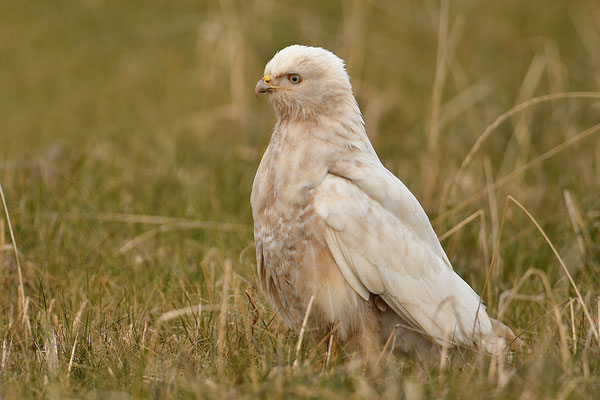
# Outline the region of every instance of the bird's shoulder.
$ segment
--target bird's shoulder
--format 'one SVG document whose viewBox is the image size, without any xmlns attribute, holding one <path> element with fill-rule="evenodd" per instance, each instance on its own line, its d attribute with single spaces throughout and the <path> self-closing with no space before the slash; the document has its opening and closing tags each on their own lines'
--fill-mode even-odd
<svg viewBox="0 0 600 400">
<path fill-rule="evenodd" d="M 386 210 L 390 215 L 398 220 L 421 240 L 451 268 L 449 260 L 442 247 L 430 221 L 425 211 L 417 199 L 401 180 L 388 170 L 375 155 L 363 153 L 349 157 L 339 157 L 330 163 L 329 174 L 344 179 L 346 184 L 341 181 L 331 180 L 324 185 L 325 192 L 330 192 L 343 190 L 347 191 L 352 190 L 355 197 L 360 198 Z"/>
</svg>

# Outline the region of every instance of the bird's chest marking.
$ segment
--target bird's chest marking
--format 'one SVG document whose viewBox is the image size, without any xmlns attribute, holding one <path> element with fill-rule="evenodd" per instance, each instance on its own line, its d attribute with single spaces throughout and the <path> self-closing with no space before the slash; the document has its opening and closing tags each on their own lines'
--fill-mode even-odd
<svg viewBox="0 0 600 400">
<path fill-rule="evenodd" d="M 271 299 L 282 312 L 282 316 L 290 326 L 295 326 L 300 323 L 305 311 L 305 301 L 302 288 L 305 280 L 311 275 L 309 271 L 314 268 L 311 256 L 315 249 L 310 249 L 315 237 L 314 227 L 318 224 L 312 205 L 308 202 L 284 214 L 278 213 L 277 206 L 265 211 L 269 214 L 277 214 L 270 225 L 263 225 L 258 228 L 258 236 L 261 237 L 264 278 L 268 283 L 263 285 L 269 293 Z M 286 299 L 282 303 L 281 299 Z"/>
<path fill-rule="evenodd" d="M 267 217 L 272 223 L 263 227 L 261 234 L 263 241 L 263 251 L 265 259 L 265 263 L 270 267 L 278 270 L 283 268 L 296 267 L 294 260 L 297 260 L 297 254 L 305 250 L 307 242 L 311 240 L 314 234 L 311 228 L 316 217 L 311 202 L 306 202 L 302 206 L 293 208 L 284 213 L 280 212 L 277 206 L 265 210 Z"/>
</svg>

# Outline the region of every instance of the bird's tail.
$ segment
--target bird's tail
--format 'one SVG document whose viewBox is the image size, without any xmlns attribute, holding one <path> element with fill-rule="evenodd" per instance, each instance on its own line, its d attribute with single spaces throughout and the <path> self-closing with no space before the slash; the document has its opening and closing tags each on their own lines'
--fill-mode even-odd
<svg viewBox="0 0 600 400">
<path fill-rule="evenodd" d="M 520 340 L 508 326 L 492 318 L 490 318 L 492 325 L 492 334 L 483 339 L 483 346 L 488 352 L 493 353 L 500 351 L 510 351 L 521 352 L 525 347 L 524 342 Z"/>
</svg>

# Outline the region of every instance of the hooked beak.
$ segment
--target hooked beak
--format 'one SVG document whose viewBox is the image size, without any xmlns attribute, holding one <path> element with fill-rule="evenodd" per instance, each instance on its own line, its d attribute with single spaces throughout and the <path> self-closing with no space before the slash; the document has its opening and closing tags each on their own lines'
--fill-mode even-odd
<svg viewBox="0 0 600 400">
<path fill-rule="evenodd" d="M 264 77 L 263 79 L 259 80 L 256 85 L 255 88 L 255 95 L 257 98 L 259 93 L 266 93 L 270 92 L 274 89 L 264 81 Z"/>
<path fill-rule="evenodd" d="M 268 74 L 258 81 L 255 87 L 255 96 L 257 97 L 259 93 L 268 93 L 272 92 L 276 89 L 288 89 L 280 86 L 272 85 L 272 80 L 271 76 Z"/>
</svg>

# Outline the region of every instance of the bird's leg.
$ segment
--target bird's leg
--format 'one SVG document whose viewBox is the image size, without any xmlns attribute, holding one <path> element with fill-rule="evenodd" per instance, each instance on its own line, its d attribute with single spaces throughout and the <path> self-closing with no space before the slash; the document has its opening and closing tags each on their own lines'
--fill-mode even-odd
<svg viewBox="0 0 600 400">
<path fill-rule="evenodd" d="M 376 321 L 370 320 L 366 323 L 361 324 L 360 329 L 356 332 L 351 334 L 347 339 L 345 349 L 350 353 L 354 353 L 361 359 L 365 361 L 375 361 L 380 353 L 381 349 L 380 324 L 378 319 L 374 320 Z"/>
</svg>

